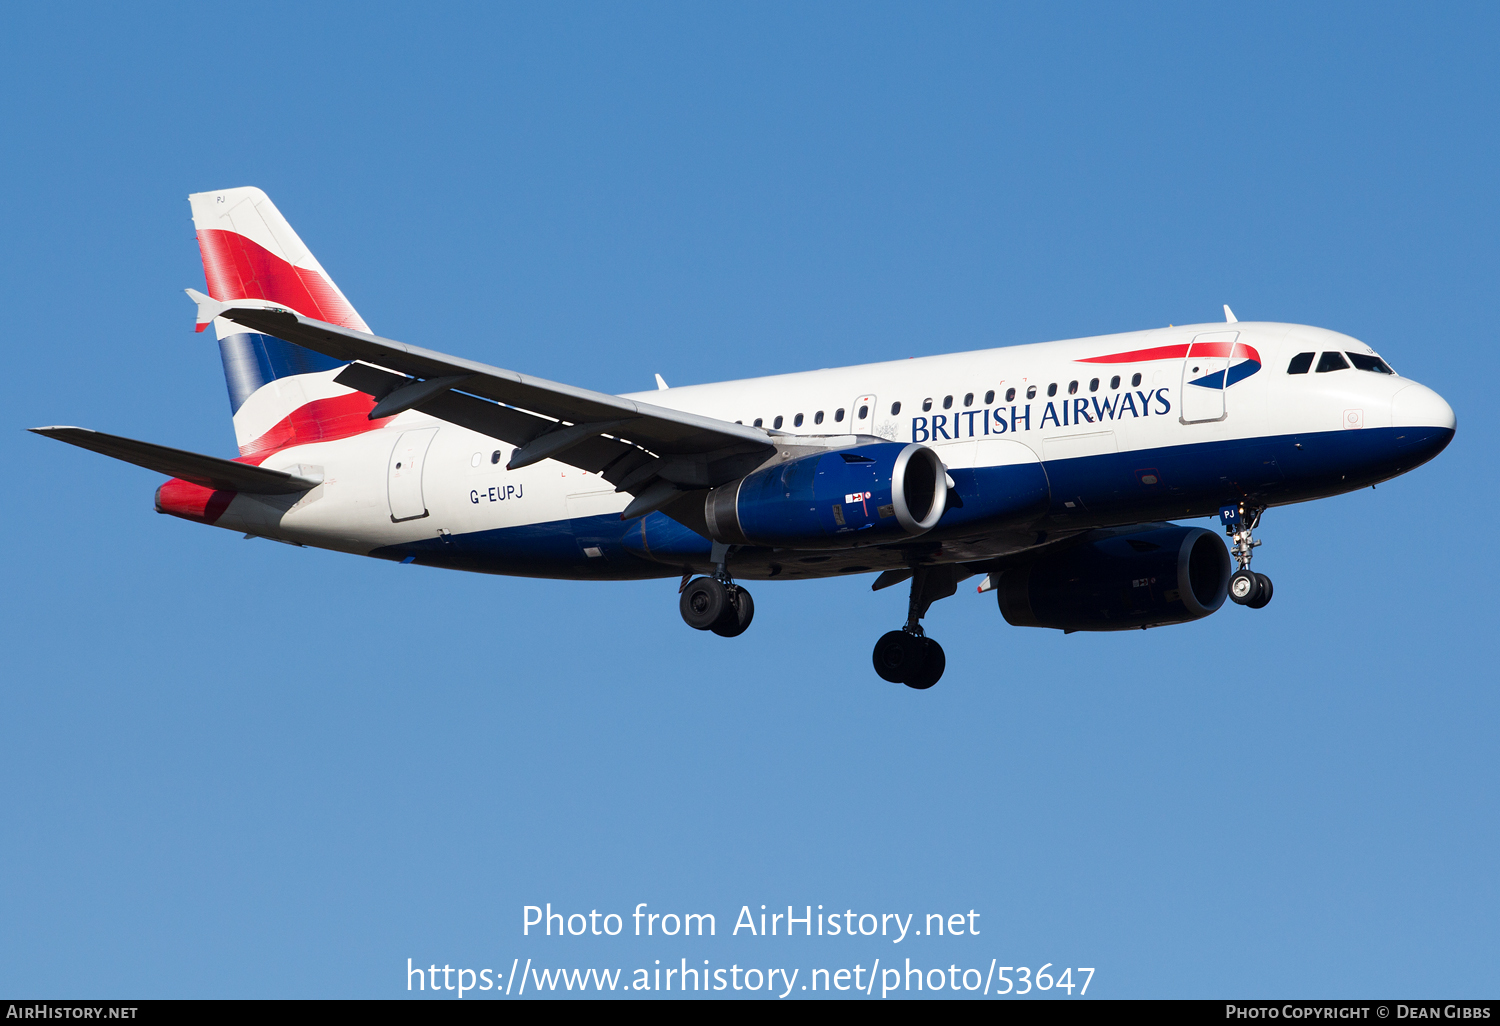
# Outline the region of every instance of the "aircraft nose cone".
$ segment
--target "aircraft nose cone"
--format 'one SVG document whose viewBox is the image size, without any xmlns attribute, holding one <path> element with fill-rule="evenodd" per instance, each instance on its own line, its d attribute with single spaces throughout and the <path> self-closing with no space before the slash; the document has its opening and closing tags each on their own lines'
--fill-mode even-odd
<svg viewBox="0 0 1500 1026">
<path fill-rule="evenodd" d="M 1431 389 L 1419 384 L 1411 384 L 1398 391 L 1392 400 L 1392 425 L 1396 432 L 1396 453 L 1406 470 L 1430 460 L 1444 450 L 1455 436 L 1456 418 L 1453 409 L 1441 396 Z"/>
<path fill-rule="evenodd" d="M 1452 432 L 1456 427 L 1456 419 L 1453 409 L 1438 393 L 1421 384 L 1410 384 L 1397 392 L 1392 401 L 1392 427 L 1440 428 Z"/>
</svg>

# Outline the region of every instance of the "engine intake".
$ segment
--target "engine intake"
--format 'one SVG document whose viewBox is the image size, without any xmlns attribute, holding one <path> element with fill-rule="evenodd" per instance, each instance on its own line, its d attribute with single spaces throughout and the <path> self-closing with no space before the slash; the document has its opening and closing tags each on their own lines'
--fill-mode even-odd
<svg viewBox="0 0 1500 1026">
<path fill-rule="evenodd" d="M 1112 631 L 1182 623 L 1208 616 L 1224 604 L 1230 576 L 1230 557 L 1221 538 L 1204 528 L 1165 525 L 1148 529 L 1103 536 L 1002 573 L 996 587 L 1000 611 L 1010 625 L 1061 629 L 1065 631 Z"/>
<path fill-rule="evenodd" d="M 705 501 L 705 516 L 711 538 L 724 543 L 816 548 L 870 544 L 896 537 L 920 535 L 935 526 L 946 508 L 948 495 L 946 470 L 936 453 L 925 445 L 888 442 L 819 453 L 768 467 L 711 491 Z"/>
</svg>

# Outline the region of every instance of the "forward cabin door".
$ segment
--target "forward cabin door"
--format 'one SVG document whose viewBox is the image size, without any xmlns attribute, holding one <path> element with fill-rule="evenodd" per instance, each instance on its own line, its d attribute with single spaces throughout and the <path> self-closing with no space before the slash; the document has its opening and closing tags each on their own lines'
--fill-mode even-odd
<svg viewBox="0 0 1500 1026">
<path fill-rule="evenodd" d="M 857 398 L 851 405 L 847 430 L 851 433 L 870 435 L 877 435 L 875 423 L 876 397 L 872 395 L 865 395 Z"/>
<path fill-rule="evenodd" d="M 1183 366 L 1180 419 L 1182 423 L 1209 422 L 1223 420 L 1226 415 L 1226 382 L 1228 370 L 1238 331 L 1225 331 L 1201 334 L 1194 338 Z"/>
<path fill-rule="evenodd" d="M 421 518 L 427 516 L 422 484 L 427 451 L 439 428 L 424 428 L 402 432 L 392 449 L 388 471 L 388 495 L 391 520 L 397 522 Z"/>
</svg>

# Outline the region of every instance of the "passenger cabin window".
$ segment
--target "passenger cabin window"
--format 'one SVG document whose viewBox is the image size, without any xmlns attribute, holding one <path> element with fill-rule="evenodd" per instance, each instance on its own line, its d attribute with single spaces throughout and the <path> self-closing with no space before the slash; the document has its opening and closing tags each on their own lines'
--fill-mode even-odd
<svg viewBox="0 0 1500 1026">
<path fill-rule="evenodd" d="M 1026 399 L 1035 399 L 1037 390 L 1036 386 L 1032 385 L 1027 388 L 1026 395 Z M 1054 387 L 1054 393 L 1055 391 L 1055 385 Z"/>
<path fill-rule="evenodd" d="M 994 390 L 990 390 L 985 393 L 984 403 L 987 405 L 992 404 L 994 400 L 995 394 Z"/>
<path fill-rule="evenodd" d="M 1070 382 L 1068 389 L 1068 393 L 1071 395 L 1077 393 L 1079 385 L 1077 380 Z"/>
<path fill-rule="evenodd" d="M 779 415 L 774 418 L 773 425 L 773 429 L 781 429 L 783 424 L 783 417 Z"/>
<path fill-rule="evenodd" d="M 756 418 L 752 425 L 758 428 L 763 427 L 763 418 Z"/>
<path fill-rule="evenodd" d="M 1050 397 L 1057 395 L 1057 383 L 1052 383 L 1048 385 L 1047 395 Z"/>
<path fill-rule="evenodd" d="M 835 422 L 842 422 L 845 415 L 845 411 L 842 407 L 836 410 L 834 418 Z"/>
<path fill-rule="evenodd" d="M 1112 389 L 1118 389 L 1120 386 L 1121 380 L 1120 376 L 1116 375 L 1111 378 L 1110 387 Z"/>
<path fill-rule="evenodd" d="M 824 412 L 820 410 L 815 413 L 814 420 L 814 424 L 822 424 L 824 417 Z"/>
<path fill-rule="evenodd" d="M 1016 388 L 1010 388 L 1006 391 L 1005 398 L 1006 403 L 1014 401 L 1016 394 Z"/>
<path fill-rule="evenodd" d="M 1294 356 L 1290 362 L 1287 369 L 1287 374 L 1306 374 L 1310 370 L 1315 353 L 1311 352 L 1304 352 Z"/>
<path fill-rule="evenodd" d="M 901 403 L 898 401 L 892 404 L 891 409 L 891 415 L 894 416 L 899 415 L 901 408 Z"/>
<path fill-rule="evenodd" d="M 490 459 L 491 464 L 498 464 L 502 458 L 502 454 L 501 450 L 496 450 L 492 452 Z"/>
<path fill-rule="evenodd" d="M 1090 380 L 1089 388 L 1090 392 L 1095 392 L 1098 390 L 1100 383 L 1100 379 L 1095 378 Z"/>
<path fill-rule="evenodd" d="M 1389 375 L 1394 373 L 1384 361 L 1377 356 L 1348 352 L 1347 356 L 1356 369 L 1364 371 L 1370 371 Z"/>
<path fill-rule="evenodd" d="M 947 395 L 943 401 L 943 409 L 951 409 L 953 402 L 953 395 Z"/>
<path fill-rule="evenodd" d="M 798 427 L 802 426 L 804 420 L 804 416 L 801 412 L 794 416 L 794 426 Z"/>
<path fill-rule="evenodd" d="M 964 398 L 963 405 L 966 407 L 972 406 L 974 398 L 974 393 L 967 393 Z"/>
<path fill-rule="evenodd" d="M 927 412 L 931 410 L 933 400 L 930 398 L 924 398 L 922 406 L 923 412 Z"/>
<path fill-rule="evenodd" d="M 1138 387 L 1142 381 L 1142 375 L 1137 372 L 1132 376 L 1132 387 Z"/>
<path fill-rule="evenodd" d="M 866 419 L 869 409 L 867 405 L 862 405 L 858 411 L 858 419 L 862 421 Z"/>
<path fill-rule="evenodd" d="M 1348 363 L 1339 352 L 1323 352 L 1316 367 L 1316 373 L 1323 373 L 1349 369 Z"/>
</svg>

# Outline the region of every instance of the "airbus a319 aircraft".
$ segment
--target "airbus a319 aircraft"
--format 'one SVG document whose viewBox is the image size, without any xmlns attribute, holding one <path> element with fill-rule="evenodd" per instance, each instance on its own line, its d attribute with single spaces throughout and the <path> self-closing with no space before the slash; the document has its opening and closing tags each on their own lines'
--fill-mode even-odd
<svg viewBox="0 0 1500 1026">
<path fill-rule="evenodd" d="M 1366 344 L 1328 329 L 1263 321 L 1198 324 L 685 387 L 611 396 L 376 337 L 266 195 L 253 187 L 190 196 L 208 294 L 187 290 L 197 304 L 197 330 L 215 327 L 241 455 L 232 461 L 68 426 L 33 431 L 172 476 L 156 490 L 156 511 L 258 537 L 421 565 L 496 574 L 583 580 L 678 578 L 679 612 L 690 627 L 732 638 L 749 628 L 755 607 L 743 582 L 874 574 L 873 589 L 911 582 L 907 622 L 876 641 L 873 668 L 887 682 L 930 688 L 944 671 L 944 651 L 920 625 L 930 606 L 976 576 L 1010 625 L 1104 632 L 1184 623 L 1215 613 L 1227 598 L 1255 610 L 1272 599 L 1271 579 L 1249 568 L 1265 509 L 1361 489 L 1409 471 L 1440 453 L 1455 435 L 1455 413 L 1437 392 L 1398 374 Z M 1166 521 L 1219 515 L 1234 556 L 1215 531 Z"/>
</svg>

